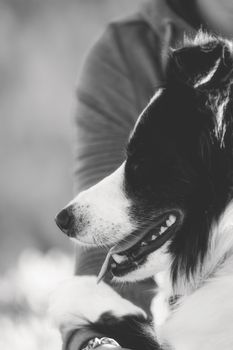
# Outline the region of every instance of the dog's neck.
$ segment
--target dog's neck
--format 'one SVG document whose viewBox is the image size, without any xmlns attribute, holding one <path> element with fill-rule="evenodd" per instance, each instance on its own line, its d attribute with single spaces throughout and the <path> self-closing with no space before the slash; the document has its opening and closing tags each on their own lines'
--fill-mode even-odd
<svg viewBox="0 0 233 350">
<path fill-rule="evenodd" d="M 172 284 L 170 276 L 170 271 L 165 271 L 157 274 L 155 278 L 158 285 L 158 292 L 152 304 L 152 312 L 154 316 L 154 320 L 156 327 L 161 326 L 169 317 L 172 311 L 176 309 L 187 297 L 212 279 L 220 278 L 228 275 L 233 277 L 233 201 L 231 201 L 226 208 L 220 217 L 217 223 L 213 223 L 211 230 L 209 248 L 205 258 L 197 267 L 195 273 L 191 276 L 189 280 L 184 276 L 179 277 L 175 286 Z"/>
<path fill-rule="evenodd" d="M 204 260 L 197 265 L 196 269 L 192 275 L 190 275 L 189 279 L 185 276 L 181 275 L 178 279 L 176 285 L 174 286 L 170 283 L 166 283 L 170 290 L 170 295 L 175 296 L 185 296 L 189 295 L 199 288 L 205 283 L 212 278 L 228 274 L 233 274 L 233 200 L 227 206 L 217 222 L 213 223 L 211 229 L 208 249 Z"/>
<path fill-rule="evenodd" d="M 180 274 L 175 285 L 172 284 L 170 273 L 170 269 L 159 274 L 155 277 L 159 287 L 159 289 L 165 292 L 167 299 L 179 297 L 179 296 L 184 297 L 189 295 L 199 288 L 205 283 L 212 278 L 227 274 L 233 274 L 233 200 L 227 206 L 217 222 L 213 222 L 211 229 L 208 249 L 204 260 L 198 264 L 193 274 L 188 277 L 184 274 Z"/>
</svg>

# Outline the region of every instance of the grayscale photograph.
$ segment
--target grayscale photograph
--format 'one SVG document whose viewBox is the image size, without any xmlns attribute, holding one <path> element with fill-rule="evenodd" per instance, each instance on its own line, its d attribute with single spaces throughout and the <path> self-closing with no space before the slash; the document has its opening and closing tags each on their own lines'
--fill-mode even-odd
<svg viewBox="0 0 233 350">
<path fill-rule="evenodd" d="M 0 109 L 1 113 L 0 144 L 1 173 L 0 179 L 0 350 L 233 350 L 233 0 L 0 0 Z"/>
</svg>

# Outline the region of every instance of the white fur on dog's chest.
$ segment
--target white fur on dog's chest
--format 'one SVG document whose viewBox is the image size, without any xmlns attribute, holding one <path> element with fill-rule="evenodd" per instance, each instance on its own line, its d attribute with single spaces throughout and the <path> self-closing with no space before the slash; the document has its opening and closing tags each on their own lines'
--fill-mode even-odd
<svg viewBox="0 0 233 350">
<path fill-rule="evenodd" d="M 175 294 L 183 295 L 174 309 L 170 311 L 167 300 L 172 290 L 169 280 L 169 274 L 160 274 L 156 280 L 161 291 L 154 300 L 152 306 L 152 312 L 154 316 L 155 324 L 155 332 L 158 340 L 162 347 L 174 350 L 233 350 L 233 254 L 232 250 L 233 244 L 233 204 L 230 203 L 221 217 L 218 223 L 212 227 L 211 238 L 208 254 L 188 283 L 181 279 L 176 287 Z"/>
<path fill-rule="evenodd" d="M 160 324 L 156 323 L 156 317 L 158 322 L 158 314 L 155 318 L 155 326 L 158 339 L 161 345 L 172 350 L 217 350 L 221 349 L 228 350 L 233 350 L 233 277 L 227 275 L 221 278 L 216 277 L 212 280 L 208 281 L 205 286 L 195 292 L 184 299 L 174 311 L 170 312 L 164 313 L 164 320 L 160 319 Z M 158 305 L 162 300 L 161 295 L 154 304 L 153 310 L 158 313 L 159 309 Z"/>
</svg>

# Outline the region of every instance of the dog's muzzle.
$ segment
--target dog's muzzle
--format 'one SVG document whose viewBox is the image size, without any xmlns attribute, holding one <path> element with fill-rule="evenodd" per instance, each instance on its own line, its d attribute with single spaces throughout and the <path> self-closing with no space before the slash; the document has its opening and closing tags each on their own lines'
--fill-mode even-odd
<svg viewBox="0 0 233 350">
<path fill-rule="evenodd" d="M 124 164 L 113 173 L 95 185 L 86 190 L 81 192 L 64 208 L 58 214 L 55 219 L 57 225 L 68 237 L 76 239 L 80 244 L 111 245 L 122 239 L 130 233 L 134 229 L 134 225 L 130 222 L 130 218 L 128 214 L 128 209 L 130 205 L 128 198 L 126 198 L 123 187 L 124 173 Z"/>
</svg>

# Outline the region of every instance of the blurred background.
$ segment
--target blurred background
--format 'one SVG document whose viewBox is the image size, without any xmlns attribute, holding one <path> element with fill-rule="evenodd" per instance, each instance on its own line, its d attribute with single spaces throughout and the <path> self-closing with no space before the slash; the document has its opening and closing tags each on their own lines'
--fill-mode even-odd
<svg viewBox="0 0 233 350">
<path fill-rule="evenodd" d="M 71 275 L 73 271 L 73 249 L 70 242 L 60 232 L 56 227 L 53 219 L 55 215 L 72 197 L 72 170 L 73 166 L 72 131 L 72 111 L 74 103 L 74 89 L 87 51 L 109 21 L 134 11 L 143 0 L 0 0 L 0 109 L 1 113 L 0 142 L 0 159 L 1 163 L 0 182 L 0 314 L 0 349 L 10 349 L 60 349 L 60 341 L 59 334 L 50 330 L 45 317 L 45 307 L 48 293 L 59 281 Z"/>
</svg>

